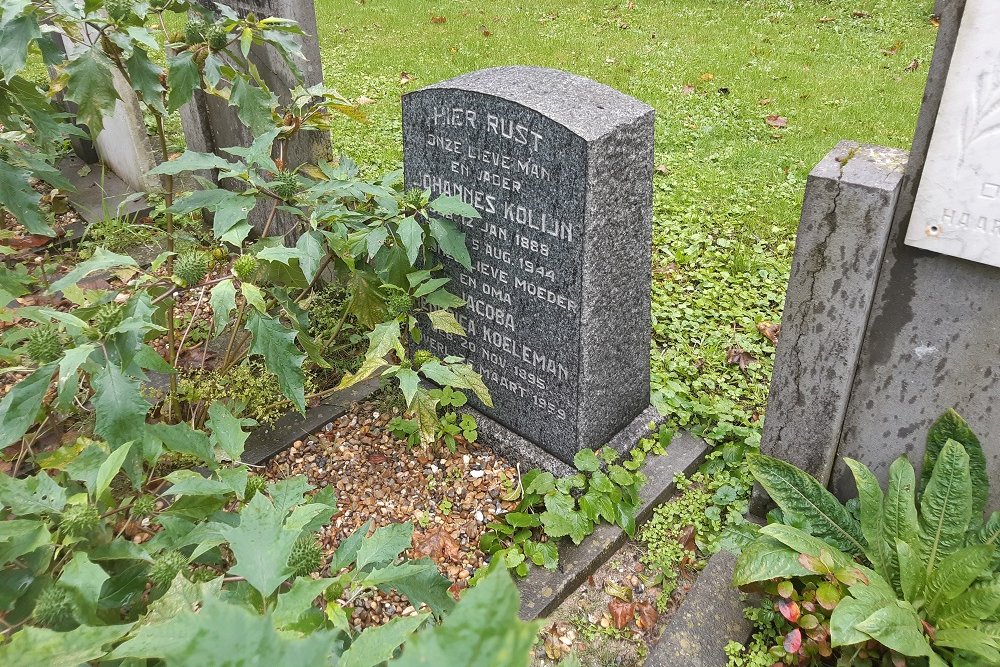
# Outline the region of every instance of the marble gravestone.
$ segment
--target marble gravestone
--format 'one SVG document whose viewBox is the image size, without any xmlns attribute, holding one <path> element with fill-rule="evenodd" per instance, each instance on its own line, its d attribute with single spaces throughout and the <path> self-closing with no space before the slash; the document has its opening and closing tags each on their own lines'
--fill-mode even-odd
<svg viewBox="0 0 1000 667">
<path fill-rule="evenodd" d="M 259 18 L 278 17 L 294 20 L 306 35 L 299 37 L 303 58 L 296 63 L 303 75 L 303 81 L 298 81 L 277 50 L 267 45 L 251 47 L 249 58 L 270 90 L 277 95 L 281 104 L 291 103 L 289 91 L 297 85 L 303 85 L 307 88 L 324 82 L 318 39 L 314 5 L 312 0 L 220 0 L 221 4 L 231 7 L 239 16 L 244 17 L 252 13 Z M 220 153 L 221 149 L 234 146 L 249 146 L 253 140 L 252 133 L 240 121 L 234 108 L 221 98 L 196 90 L 193 99 L 180 110 L 188 150 Z M 329 157 L 330 139 L 326 132 L 299 132 L 288 143 L 285 156 L 285 167 L 293 168 L 306 163 L 317 163 Z M 262 201 L 250 214 L 249 221 L 254 228 L 261 231 L 271 207 Z M 269 235 L 285 233 L 294 225 L 294 218 L 279 211 Z"/>
<path fill-rule="evenodd" d="M 969 2 L 955 46 L 955 50 L 937 117 L 906 238 L 907 245 L 1000 267 L 1000 40 L 997 35 L 1000 24 L 1000 5 L 996 2 Z"/>
<path fill-rule="evenodd" d="M 649 406 L 651 226 L 654 112 L 650 107 L 615 90 L 582 77 L 544 68 L 511 66 L 473 72 L 409 94 L 402 99 L 406 187 L 426 189 L 434 196 L 455 195 L 478 210 L 481 218 L 455 220 L 466 234 L 473 268 L 444 259 L 452 289 L 467 301 L 457 316 L 469 335 L 465 338 L 426 329 L 423 345 L 439 356 L 465 356 L 488 383 L 495 407 L 476 406 L 493 421 L 568 463 L 579 449 L 601 447 L 638 418 Z"/>
</svg>

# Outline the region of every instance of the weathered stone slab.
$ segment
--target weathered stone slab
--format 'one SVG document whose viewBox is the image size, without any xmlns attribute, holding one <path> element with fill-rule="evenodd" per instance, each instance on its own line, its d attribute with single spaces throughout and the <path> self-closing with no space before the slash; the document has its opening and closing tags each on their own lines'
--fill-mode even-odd
<svg viewBox="0 0 1000 667">
<path fill-rule="evenodd" d="M 602 524 L 578 546 L 565 539 L 560 545 L 560 561 L 558 569 L 553 571 L 533 567 L 528 577 L 517 582 L 522 598 L 520 614 L 523 619 L 528 620 L 547 616 L 586 581 L 589 576 L 612 557 L 628 539 L 626 533 L 616 525 Z M 703 460 L 710 448 L 704 441 L 682 432 L 677 435 L 668 447 L 665 455 L 648 458 L 643 469 L 649 480 L 640 491 L 640 505 L 636 523 L 641 524 L 650 518 L 654 508 L 672 497 L 676 490 L 674 479 L 678 473 L 692 473 Z"/>
<path fill-rule="evenodd" d="M 752 625 L 743 615 L 744 605 L 742 594 L 730 584 L 736 557 L 724 550 L 713 555 L 667 626 L 645 662 L 646 667 L 725 667 L 729 662 L 724 650 L 729 641 L 745 642 L 751 637 Z"/>
<path fill-rule="evenodd" d="M 791 462 L 820 479 L 828 479 L 836 453 L 845 412 L 883 258 L 885 243 L 893 217 L 906 159 L 906 152 L 843 141 L 812 171 L 807 184 L 768 401 L 762 444 L 763 452 Z"/>
<path fill-rule="evenodd" d="M 958 36 L 941 104 L 937 116 L 906 237 L 907 245 L 1000 267 L 1000 115 L 1000 46 L 995 27 L 1000 25 L 1000 4 L 991 0 L 969 0 Z"/>
<path fill-rule="evenodd" d="M 113 172 L 103 171 L 101 165 L 87 165 L 78 157 L 70 155 L 60 160 L 57 166 L 62 174 L 75 188 L 66 194 L 70 203 L 83 219 L 87 226 L 100 222 L 107 218 L 124 218 L 134 221 L 148 215 L 152 209 L 143 197 L 136 197 L 136 191 Z M 78 241 L 84 230 L 83 225 L 67 232 L 67 236 L 59 240 L 61 244 Z"/>
<path fill-rule="evenodd" d="M 466 233 L 473 261 L 472 270 L 445 259 L 445 268 L 455 290 L 469 302 L 458 317 L 469 333 L 468 339 L 426 330 L 424 343 L 437 354 L 467 357 L 490 386 L 496 407 L 475 406 L 497 421 L 568 463 L 579 449 L 601 447 L 649 406 L 650 285 L 653 109 L 604 85 L 567 73 L 535 67 L 504 67 L 473 72 L 404 96 L 403 115 L 406 186 L 430 190 L 433 195 L 456 195 L 475 207 L 483 217 L 457 221 Z"/>
</svg>

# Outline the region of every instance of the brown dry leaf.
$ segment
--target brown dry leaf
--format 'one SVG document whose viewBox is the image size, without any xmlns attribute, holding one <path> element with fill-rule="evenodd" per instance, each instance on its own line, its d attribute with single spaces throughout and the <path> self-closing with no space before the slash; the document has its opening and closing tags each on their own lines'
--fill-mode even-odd
<svg viewBox="0 0 1000 667">
<path fill-rule="evenodd" d="M 635 613 L 635 604 L 631 602 L 627 602 L 617 599 L 613 599 L 608 605 L 608 609 L 610 613 L 613 623 L 616 629 L 621 630 L 625 628 L 634 617 Z"/>
<path fill-rule="evenodd" d="M 665 164 L 661 164 L 657 165 L 655 169 L 656 173 L 663 175 L 669 175 L 669 169 Z"/>
<path fill-rule="evenodd" d="M 920 63 L 919 59 L 914 58 L 903 70 L 909 72 L 914 72 L 920 67 Z"/>
<path fill-rule="evenodd" d="M 403 70 L 400 75 L 400 85 L 406 85 L 412 82 L 415 77 L 411 74 Z"/>
<path fill-rule="evenodd" d="M 889 49 L 885 49 L 882 51 L 885 56 L 895 56 L 903 46 L 902 42 L 897 42 Z"/>
<path fill-rule="evenodd" d="M 770 115 L 765 118 L 766 123 L 770 126 L 776 128 L 783 128 L 787 127 L 788 123 L 787 118 L 779 115 Z"/>
<path fill-rule="evenodd" d="M 378 464 L 386 462 L 389 458 L 383 454 L 373 454 L 368 456 L 367 461 L 371 464 Z"/>
<path fill-rule="evenodd" d="M 6 244 L 10 247 L 19 250 L 42 247 L 52 239 L 46 236 L 36 235 L 29 235 L 27 236 L 21 236 L 10 239 Z"/>
<path fill-rule="evenodd" d="M 819 18 L 817 22 L 822 23 L 830 23 L 835 21 L 835 17 L 825 16 Z"/>
<path fill-rule="evenodd" d="M 856 10 L 851 13 L 852 18 L 857 18 L 857 19 L 870 17 L 870 14 L 864 11 L 860 10 Z"/>
<path fill-rule="evenodd" d="M 658 614 L 654 606 L 648 602 L 643 602 L 636 604 L 636 610 L 638 617 L 637 625 L 640 629 L 649 630 L 654 628 L 658 618 Z"/>
<path fill-rule="evenodd" d="M 695 88 L 691 85 L 685 84 L 682 89 L 682 93 L 686 95 L 692 94 L 695 92 Z"/>
<path fill-rule="evenodd" d="M 759 106 L 765 106 L 769 105 L 772 101 L 772 98 L 763 98 L 758 101 Z"/>
<path fill-rule="evenodd" d="M 696 529 L 694 525 L 689 525 L 682 532 L 678 539 L 678 541 L 684 550 L 691 552 L 695 552 L 697 550 L 696 537 Z"/>
<path fill-rule="evenodd" d="M 482 28 L 481 33 L 484 37 L 488 37 L 492 36 L 493 33 L 489 30 L 485 28 Z"/>
<path fill-rule="evenodd" d="M 356 99 L 356 104 L 360 106 L 364 105 L 373 104 L 376 100 L 366 96 L 361 96 Z"/>
<path fill-rule="evenodd" d="M 446 17 L 442 16 L 432 16 L 431 19 L 431 23 L 436 24 L 443 24 L 447 21 Z"/>
<path fill-rule="evenodd" d="M 938 15 L 934 15 L 930 17 L 929 21 L 932 26 L 936 28 L 940 28 L 940 18 Z"/>
<path fill-rule="evenodd" d="M 759 332 L 774 344 L 776 345 L 781 329 L 781 324 L 768 321 L 762 321 L 757 323 L 756 327 Z"/>
<path fill-rule="evenodd" d="M 712 72 L 706 72 L 702 74 L 701 73 L 700 78 L 701 80 L 706 82 L 714 80 L 715 76 Z"/>
<path fill-rule="evenodd" d="M 604 592 L 610 596 L 625 601 L 631 601 L 633 596 L 633 591 L 631 587 L 619 584 L 609 579 L 604 582 Z"/>
<path fill-rule="evenodd" d="M 733 346 L 727 350 L 727 356 L 726 360 L 728 364 L 739 366 L 741 371 L 746 371 L 750 364 L 758 362 L 757 358 L 750 353 L 737 346 Z"/>
<path fill-rule="evenodd" d="M 438 527 L 420 534 L 415 532 L 413 539 L 415 549 L 418 554 L 427 556 L 436 561 L 449 560 L 455 562 L 461 562 L 461 552 L 459 543 L 442 527 Z"/>
</svg>

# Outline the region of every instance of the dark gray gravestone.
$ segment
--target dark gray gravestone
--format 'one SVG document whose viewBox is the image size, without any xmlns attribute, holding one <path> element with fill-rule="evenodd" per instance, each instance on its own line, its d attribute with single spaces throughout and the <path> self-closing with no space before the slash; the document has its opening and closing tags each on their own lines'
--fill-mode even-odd
<svg viewBox="0 0 1000 667">
<path fill-rule="evenodd" d="M 291 103 L 290 90 L 300 84 L 308 88 L 323 83 L 323 77 L 313 0 L 220 0 L 220 4 L 228 6 L 244 17 L 253 12 L 258 18 L 276 17 L 290 19 L 296 22 L 306 35 L 298 38 L 301 42 L 303 58 L 296 63 L 303 75 L 303 81 L 298 81 L 280 54 L 270 46 L 255 46 L 251 48 L 249 59 L 256 67 L 268 88 L 277 95 L 282 105 Z M 181 116 L 188 149 L 203 152 L 215 152 L 226 156 L 220 149 L 235 146 L 249 146 L 253 140 L 252 133 L 238 119 L 235 109 L 221 98 L 196 91 L 193 100 L 181 109 Z M 329 157 L 330 139 L 327 132 L 300 132 L 289 141 L 284 158 L 286 168 L 294 168 L 302 164 L 319 162 Z M 261 230 L 270 211 L 270 202 L 260 202 L 248 218 L 255 229 Z M 279 212 L 269 234 L 273 235 L 287 232 L 294 224 L 293 217 Z"/>
<path fill-rule="evenodd" d="M 468 332 L 467 339 L 426 330 L 426 344 L 435 354 L 467 357 L 489 385 L 496 407 L 482 411 L 505 427 L 568 462 L 580 448 L 601 447 L 639 416 L 649 404 L 651 217 L 654 112 L 649 106 L 594 81 L 559 71 L 520 66 L 481 70 L 408 94 L 402 99 L 406 185 L 461 198 L 479 211 L 482 219 L 458 221 L 466 233 L 473 264 L 471 272 L 448 259 L 444 263 L 453 287 L 467 301 L 458 318 Z"/>
</svg>

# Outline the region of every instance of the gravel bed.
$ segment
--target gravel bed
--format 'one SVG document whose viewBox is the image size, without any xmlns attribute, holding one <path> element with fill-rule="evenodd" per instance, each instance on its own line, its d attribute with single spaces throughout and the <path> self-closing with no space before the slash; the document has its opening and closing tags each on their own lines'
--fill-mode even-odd
<svg viewBox="0 0 1000 667">
<path fill-rule="evenodd" d="M 477 543 L 486 525 L 497 516 L 513 509 L 516 503 L 501 500 L 517 479 L 518 470 L 485 447 L 461 442 L 453 454 L 443 447 L 437 454 L 421 448 L 410 448 L 404 440 L 395 438 L 386 425 L 400 413 L 370 402 L 357 404 L 344 416 L 274 457 L 263 473 L 272 480 L 304 473 L 315 488 L 334 487 L 339 512 L 319 536 L 326 552 L 331 555 L 341 541 L 370 519 L 376 529 L 391 523 L 412 522 L 414 526 L 413 548 L 407 553 L 411 558 L 430 557 L 453 584 L 451 590 L 456 595 L 486 560 Z M 357 627 L 382 624 L 396 616 L 417 613 L 401 595 L 376 593 L 372 598 L 355 601 L 352 622 Z"/>
</svg>

